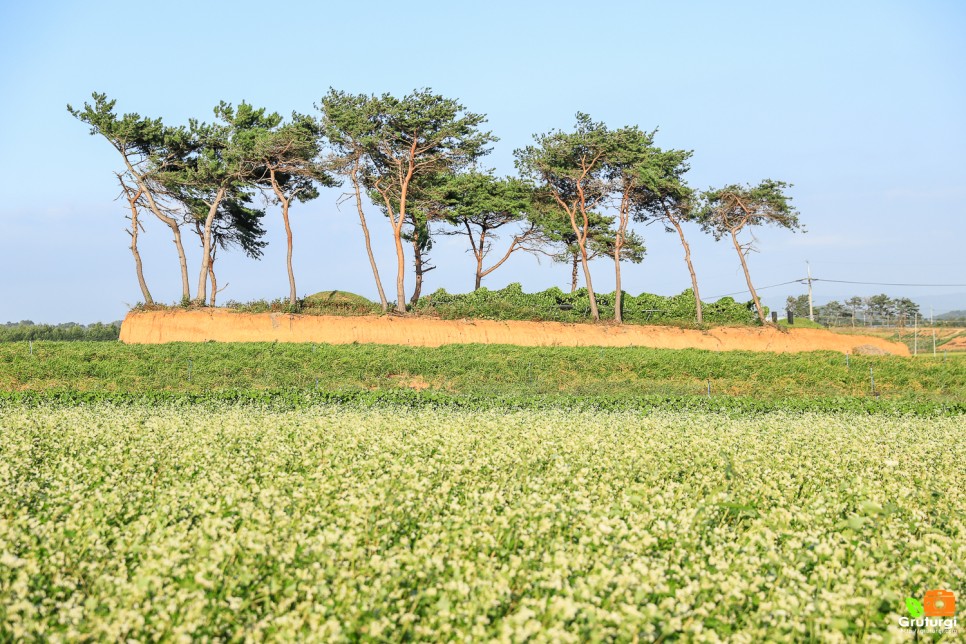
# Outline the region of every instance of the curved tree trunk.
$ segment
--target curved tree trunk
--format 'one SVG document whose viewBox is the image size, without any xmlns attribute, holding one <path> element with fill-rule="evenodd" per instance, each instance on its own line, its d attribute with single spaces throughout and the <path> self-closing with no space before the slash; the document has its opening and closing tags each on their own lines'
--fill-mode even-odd
<svg viewBox="0 0 966 644">
<path fill-rule="evenodd" d="M 629 196 L 626 191 L 623 196 L 619 212 L 619 225 L 615 239 L 615 250 L 614 254 L 615 264 L 615 310 L 614 319 L 617 324 L 622 324 L 622 296 L 621 273 L 621 251 L 624 244 L 626 230 L 628 223 Z"/>
<path fill-rule="evenodd" d="M 129 234 L 131 237 L 131 249 L 135 262 L 137 279 L 144 298 L 145 304 L 154 304 L 154 302 L 147 285 L 143 273 L 142 261 L 138 250 L 137 243 L 140 226 L 138 219 L 137 201 L 140 196 L 140 191 L 132 195 L 132 191 L 122 182 L 124 189 L 128 196 L 129 203 L 131 208 L 131 218 L 132 226 Z"/>
<path fill-rule="evenodd" d="M 159 219 L 171 228 L 179 259 L 182 282 L 182 301 L 186 302 L 190 300 L 190 286 L 185 251 L 182 243 L 179 224 L 175 219 L 164 214 L 156 202 L 146 183 L 144 176 L 137 172 L 126 155 L 122 153 L 126 167 L 147 199 L 149 209 Z"/>
<path fill-rule="evenodd" d="M 575 293 L 577 287 L 578 273 L 579 251 L 575 250 L 573 254 L 572 268 L 571 279 L 571 293 Z"/>
<path fill-rule="evenodd" d="M 289 299 L 290 303 L 293 307 L 296 305 L 297 295 L 295 280 L 292 262 L 293 248 L 293 236 L 290 224 L 289 213 L 290 198 L 286 198 L 279 185 L 276 179 L 276 174 L 274 169 L 270 168 L 269 172 L 270 180 L 273 190 L 281 205 L 283 220 L 286 234 L 287 246 L 287 268 L 290 290 Z"/>
<path fill-rule="evenodd" d="M 288 214 L 289 201 L 285 200 L 282 204 L 282 211 L 287 240 L 287 267 L 290 289 L 289 301 L 292 306 L 296 306 L 297 296 L 296 286 L 292 262 L 293 250 L 293 237 Z"/>
<path fill-rule="evenodd" d="M 143 181 L 139 180 L 139 187 L 145 191 L 145 195 L 148 201 L 149 208 L 155 216 L 168 226 L 172 230 L 173 241 L 178 255 L 181 275 L 182 287 L 182 300 L 186 302 L 191 298 L 188 270 L 186 256 L 182 241 L 180 229 L 177 220 L 162 213 L 151 194 L 147 189 Z"/>
<path fill-rule="evenodd" d="M 615 301 L 615 322 L 618 324 L 622 324 L 622 295 L 621 276 L 620 255 L 621 243 L 615 243 Z"/>
<path fill-rule="evenodd" d="M 350 176 L 354 187 L 358 214 L 360 219 L 360 223 L 363 233 L 367 252 L 372 271 L 374 276 L 381 306 L 384 313 L 388 311 L 388 302 L 385 294 L 372 248 L 371 243 L 370 236 L 364 212 L 362 206 L 361 192 L 358 178 L 359 160 L 355 160 Z"/>
<path fill-rule="evenodd" d="M 407 313 L 404 281 L 405 259 L 401 236 L 401 231 L 394 226 L 394 238 L 397 257 L 397 278 L 396 282 L 397 292 L 396 312 Z"/>
<path fill-rule="evenodd" d="M 529 232 L 521 236 L 515 237 L 504 256 L 498 261 L 485 270 L 482 269 L 482 264 L 484 257 L 481 253 L 478 257 L 477 280 L 476 285 L 476 291 L 480 288 L 482 278 L 488 275 L 497 269 L 506 262 L 515 250 L 522 246 L 522 239 L 525 239 Z M 481 235 L 481 242 L 483 238 Z"/>
<path fill-rule="evenodd" d="M 396 311 L 400 313 L 407 313 L 406 296 L 404 283 L 405 265 L 405 257 L 402 242 L 402 228 L 405 221 L 409 182 L 415 172 L 411 161 L 405 176 L 401 183 L 401 188 L 399 200 L 399 212 L 394 214 L 389 192 L 380 190 L 387 207 L 387 213 L 392 224 L 397 257 L 397 296 Z M 415 149 L 415 141 L 412 148 Z M 377 190 L 379 190 L 377 182 Z"/>
<path fill-rule="evenodd" d="M 558 203 L 565 208 L 569 216 L 572 229 L 576 237 L 588 295 L 592 317 L 596 322 L 600 319 L 588 264 L 588 255 L 586 245 L 590 227 L 585 194 L 581 181 L 586 175 L 586 170 L 577 183 L 577 193 L 578 199 L 569 207 L 557 194 L 555 197 Z M 582 227 L 577 225 L 577 211 L 579 207 L 582 220 Z"/>
<path fill-rule="evenodd" d="M 409 303 L 411 307 L 417 302 L 421 294 L 421 290 L 424 270 L 423 254 L 421 249 L 419 236 L 417 231 L 414 231 L 412 241 L 414 252 L 414 290 Z"/>
<path fill-rule="evenodd" d="M 209 277 L 211 285 L 211 291 L 210 295 L 209 304 L 211 307 L 215 307 L 216 303 L 217 290 L 217 282 L 215 273 L 214 268 L 214 263 L 213 258 L 209 265 Z"/>
<path fill-rule="evenodd" d="M 766 323 L 765 316 L 758 296 L 753 286 L 744 253 L 736 239 L 736 231 L 732 229 L 730 234 L 742 265 L 748 287 L 756 307 L 759 319 L 763 325 Z"/>
<path fill-rule="evenodd" d="M 211 236 L 212 224 L 217 212 L 220 203 L 224 196 L 225 192 L 225 188 L 219 188 L 212 203 L 209 206 L 209 211 L 206 218 L 202 236 L 203 244 L 202 264 L 196 294 L 195 303 L 204 306 L 207 294 L 206 287 L 209 276 L 209 268 L 211 261 L 211 253 L 212 241 Z"/>
<path fill-rule="evenodd" d="M 586 286 L 590 303 L 591 315 L 595 321 L 599 321 L 600 318 L 595 295 L 593 288 L 590 271 L 589 270 L 588 260 L 585 242 L 580 244 L 581 262 L 585 278 Z"/>
<path fill-rule="evenodd" d="M 132 223 L 131 242 L 131 250 L 135 261 L 137 277 L 142 294 L 145 299 L 145 304 L 154 304 L 154 302 L 144 277 L 142 262 L 137 246 L 138 226 L 136 219 Z"/>
<path fill-rule="evenodd" d="M 181 237 L 180 228 L 177 223 L 177 221 L 172 218 L 161 217 L 169 226 L 172 231 L 173 239 L 179 258 L 182 281 L 182 301 L 189 302 L 191 298 L 186 257 Z"/>
<path fill-rule="evenodd" d="M 702 303 L 700 297 L 696 275 L 691 258 L 691 254 L 689 245 L 685 238 L 682 228 L 676 219 L 669 217 L 669 221 L 673 224 L 679 235 L 684 251 L 684 258 L 690 274 L 696 307 L 696 320 L 699 325 L 703 323 Z"/>
<path fill-rule="evenodd" d="M 591 315 L 595 321 L 599 321 L 600 318 L 588 263 L 588 255 L 586 245 L 589 228 L 589 223 L 587 214 L 581 205 L 581 212 L 583 220 L 583 228 L 579 228 L 576 222 L 576 212 L 570 210 L 570 217 L 573 231 L 577 237 L 577 241 L 580 254 L 580 258 L 585 280 L 590 306 Z M 583 204 L 583 190 L 578 185 L 578 192 Z"/>
<path fill-rule="evenodd" d="M 480 290 L 483 273 L 483 264 L 485 243 L 486 229 L 481 230 L 480 238 L 478 248 L 476 245 L 471 232 L 468 222 L 466 226 L 476 260 L 476 267 L 474 291 Z"/>
</svg>

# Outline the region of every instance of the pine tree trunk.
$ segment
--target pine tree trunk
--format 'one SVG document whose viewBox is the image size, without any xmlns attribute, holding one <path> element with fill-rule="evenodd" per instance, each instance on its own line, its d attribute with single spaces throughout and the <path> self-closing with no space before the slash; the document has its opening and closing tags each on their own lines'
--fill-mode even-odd
<svg viewBox="0 0 966 644">
<path fill-rule="evenodd" d="M 763 325 L 766 323 L 764 313 L 761 306 L 760 300 L 753 286 L 745 258 L 740 246 L 737 241 L 735 230 L 731 230 L 730 233 L 735 247 L 742 265 L 748 287 L 753 298 L 760 321 Z"/>
<path fill-rule="evenodd" d="M 203 234 L 203 247 L 202 264 L 195 301 L 198 304 L 203 306 L 207 297 L 206 287 L 209 275 L 209 268 L 211 260 L 212 233 L 211 233 L 213 221 L 217 213 L 218 207 L 225 194 L 225 188 L 219 188 L 213 201 L 209 206 L 209 212 L 206 218 Z"/>
<path fill-rule="evenodd" d="M 132 213 L 131 216 L 132 227 L 130 232 L 131 238 L 131 249 L 135 262 L 137 279 L 146 305 L 154 304 L 154 302 L 147 285 L 143 273 L 142 261 L 138 249 L 137 243 L 139 231 L 138 213 L 136 203 L 139 194 L 129 198 Z"/>
<path fill-rule="evenodd" d="M 132 228 L 132 238 L 131 249 L 135 261 L 137 277 L 142 294 L 144 298 L 145 304 L 152 305 L 154 302 L 145 280 L 143 273 L 142 261 L 137 246 L 137 222 L 135 221 Z"/>
<path fill-rule="evenodd" d="M 486 230 L 485 228 L 481 231 L 478 248 L 474 246 L 474 254 L 476 258 L 476 270 L 474 291 L 480 290 L 483 273 L 483 265 Z M 468 223 L 467 226 L 467 230 L 470 235 L 471 244 L 473 244 L 473 238 Z"/>
<path fill-rule="evenodd" d="M 615 264 L 615 299 L 614 304 L 615 308 L 614 319 L 617 324 L 622 324 L 622 296 L 621 273 L 621 251 L 623 247 L 628 220 L 629 197 L 626 192 L 621 202 L 619 227 L 615 239 L 615 250 L 614 254 Z"/>
<path fill-rule="evenodd" d="M 615 312 L 614 319 L 617 324 L 622 324 L 622 294 L 621 277 L 620 254 L 621 245 L 619 242 L 615 244 L 615 293 Z"/>
<path fill-rule="evenodd" d="M 209 264 L 209 275 L 211 286 L 211 291 L 209 305 L 214 308 L 216 303 L 217 289 L 217 282 L 215 273 L 214 268 L 214 261 L 212 260 Z"/>
<path fill-rule="evenodd" d="M 415 305 L 421 294 L 421 290 L 423 278 L 423 255 L 420 246 L 420 240 L 418 235 L 414 230 L 413 240 L 412 240 L 414 252 L 414 270 L 415 280 L 414 290 L 410 302 L 410 306 Z"/>
<path fill-rule="evenodd" d="M 189 302 L 191 297 L 190 291 L 188 271 L 186 256 L 182 242 L 180 228 L 177 223 L 173 218 L 169 218 L 168 224 L 172 231 L 174 244 L 175 244 L 179 259 L 182 282 L 182 302 Z"/>
<path fill-rule="evenodd" d="M 387 212 L 392 222 L 397 255 L 397 298 L 396 311 L 400 313 L 407 313 L 405 286 L 404 288 L 405 259 L 402 241 L 402 228 L 406 220 L 406 211 L 409 183 L 414 173 L 414 168 L 411 157 L 405 176 L 401 183 L 399 202 L 399 212 L 395 216 L 399 218 L 394 220 L 392 205 L 388 193 L 382 193 L 387 207 Z"/>
<path fill-rule="evenodd" d="M 396 311 L 402 313 L 407 313 L 404 279 L 405 259 L 401 236 L 401 228 L 394 227 L 394 236 L 397 258 L 397 278 L 396 282 L 397 290 L 397 298 Z"/>
<path fill-rule="evenodd" d="M 595 321 L 599 321 L 600 317 L 594 292 L 588 262 L 586 247 L 585 243 L 580 243 L 581 262 L 585 278 L 586 287 L 588 292 L 588 296 L 590 304 L 591 315 Z"/>
<path fill-rule="evenodd" d="M 290 289 L 289 300 L 292 307 L 296 306 L 297 294 L 295 280 L 292 262 L 293 250 L 293 236 L 290 224 L 289 214 L 290 198 L 286 198 L 280 187 L 276 178 L 276 173 L 274 168 L 270 168 L 269 173 L 271 185 L 275 194 L 281 205 L 287 243 L 287 269 Z"/>
<path fill-rule="evenodd" d="M 696 275 L 691 258 L 691 254 L 689 245 L 685 238 L 682 227 L 675 219 L 669 218 L 676 229 L 679 235 L 684 251 L 684 256 L 691 278 L 696 307 L 696 321 L 699 325 L 703 323 L 702 303 L 700 297 Z"/>
<path fill-rule="evenodd" d="M 182 282 L 182 300 L 187 303 L 190 299 L 190 284 L 186 257 L 180 234 L 180 227 L 175 219 L 166 215 L 161 211 L 148 187 L 143 175 L 136 172 L 126 155 L 123 155 L 124 160 L 130 174 L 135 180 L 139 188 L 144 194 L 148 202 L 148 207 L 155 216 L 171 228 L 179 259 Z"/>
<path fill-rule="evenodd" d="M 293 237 L 288 214 L 289 204 L 288 200 L 282 201 L 282 211 L 287 239 L 287 267 L 290 289 L 290 304 L 295 307 L 297 299 L 297 293 L 292 261 L 293 251 Z"/>
<path fill-rule="evenodd" d="M 571 293 L 575 293 L 577 287 L 578 273 L 579 251 L 575 251 L 573 254 L 572 270 L 571 281 Z"/>
<path fill-rule="evenodd" d="M 371 243 L 370 236 L 364 212 L 362 206 L 361 192 L 358 177 L 359 162 L 357 159 L 350 174 L 350 177 L 354 187 L 356 200 L 357 209 L 364 237 L 367 253 L 376 284 L 381 306 L 384 313 L 388 311 L 388 302 L 385 294 L 372 248 Z"/>
</svg>

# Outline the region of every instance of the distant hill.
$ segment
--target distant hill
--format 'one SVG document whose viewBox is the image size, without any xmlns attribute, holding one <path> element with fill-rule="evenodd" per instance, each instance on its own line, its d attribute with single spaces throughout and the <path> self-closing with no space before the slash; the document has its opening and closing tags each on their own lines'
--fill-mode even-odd
<svg viewBox="0 0 966 644">
<path fill-rule="evenodd" d="M 966 310 L 956 310 L 934 316 L 936 320 L 957 320 L 966 319 Z"/>
</svg>

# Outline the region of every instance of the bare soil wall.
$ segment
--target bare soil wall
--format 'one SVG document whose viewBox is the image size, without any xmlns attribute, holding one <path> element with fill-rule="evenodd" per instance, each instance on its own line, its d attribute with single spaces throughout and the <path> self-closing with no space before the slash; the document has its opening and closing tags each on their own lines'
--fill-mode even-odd
<svg viewBox="0 0 966 644">
<path fill-rule="evenodd" d="M 336 316 L 306 316 L 283 314 L 248 314 L 216 309 L 201 311 L 172 310 L 129 313 L 122 325 L 120 336 L 122 343 L 153 344 L 173 342 L 306 342 L 335 344 L 368 343 L 434 347 L 449 344 L 509 344 L 525 346 L 636 346 L 677 349 L 692 348 L 717 351 L 744 350 L 782 353 L 827 350 L 848 353 L 885 353 L 909 356 L 908 346 L 873 337 L 841 335 L 818 329 L 795 329 L 787 332 L 771 328 L 720 327 L 704 331 L 659 326 L 570 324 L 551 322 L 468 320 L 444 320 L 387 316 L 340 317 Z"/>
</svg>

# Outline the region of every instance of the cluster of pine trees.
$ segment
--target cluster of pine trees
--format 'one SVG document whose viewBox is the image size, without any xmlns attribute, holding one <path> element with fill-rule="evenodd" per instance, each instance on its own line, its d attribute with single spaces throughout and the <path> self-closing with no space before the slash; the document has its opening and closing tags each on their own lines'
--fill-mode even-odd
<svg viewBox="0 0 966 644">
<path fill-rule="evenodd" d="M 884 293 L 868 297 L 854 296 L 841 302 L 834 300 L 820 306 L 813 307 L 812 312 L 816 320 L 828 325 L 869 324 L 912 324 L 916 318 L 922 317 L 919 305 L 907 297 L 893 298 Z M 798 296 L 789 296 L 786 301 L 786 309 L 799 317 L 809 317 L 809 304 L 807 294 Z"/>
<path fill-rule="evenodd" d="M 116 114 L 114 101 L 99 92 L 79 110 L 68 105 L 69 112 L 104 138 L 119 152 L 124 165 L 116 175 L 127 202 L 132 254 L 145 303 L 153 303 L 137 247 L 146 212 L 168 227 L 178 254 L 183 302 L 214 306 L 218 288 L 215 268 L 218 251 L 234 247 L 257 259 L 265 249 L 265 210 L 255 206 L 259 192 L 279 208 L 287 239 L 287 265 L 290 303 L 297 303 L 290 207 L 320 197 L 319 187 L 346 186 L 355 201 L 366 249 L 383 311 L 390 309 L 371 242 L 364 204 L 368 200 L 380 208 L 395 244 L 396 312 L 407 312 L 405 247 L 412 249 L 414 286 L 408 303 L 419 300 L 424 275 L 433 268 L 428 257 L 435 234 L 465 235 L 475 260 L 475 288 L 515 252 L 541 253 L 570 265 L 572 291 L 582 270 L 594 320 L 599 317 L 589 261 L 598 256 L 613 259 L 616 282 L 615 320 L 621 321 L 621 264 L 644 259 L 644 239 L 631 225 L 656 221 L 678 236 L 692 281 L 698 323 L 702 321 L 700 293 L 684 228 L 694 226 L 734 245 L 761 321 L 766 321 L 745 260 L 754 242 L 740 236 L 746 228 L 766 224 L 799 230 L 798 214 L 785 193 L 789 184 L 768 179 L 756 185 L 732 184 L 698 193 L 685 180 L 692 151 L 660 149 L 654 142 L 655 133 L 632 125 L 613 129 L 578 112 L 574 129 L 535 135 L 533 144 L 515 151 L 518 177 L 499 177 L 481 165 L 497 137 L 481 128 L 487 119 L 451 99 L 423 89 L 405 96 L 352 94 L 330 89 L 311 114 L 293 113 L 290 119 L 247 104 L 218 104 L 213 123 L 192 119 L 185 125 L 173 125 L 134 113 Z M 181 232 L 194 232 L 203 251 L 194 293 Z M 512 230 L 509 242 L 495 250 L 500 234 Z"/>
</svg>

